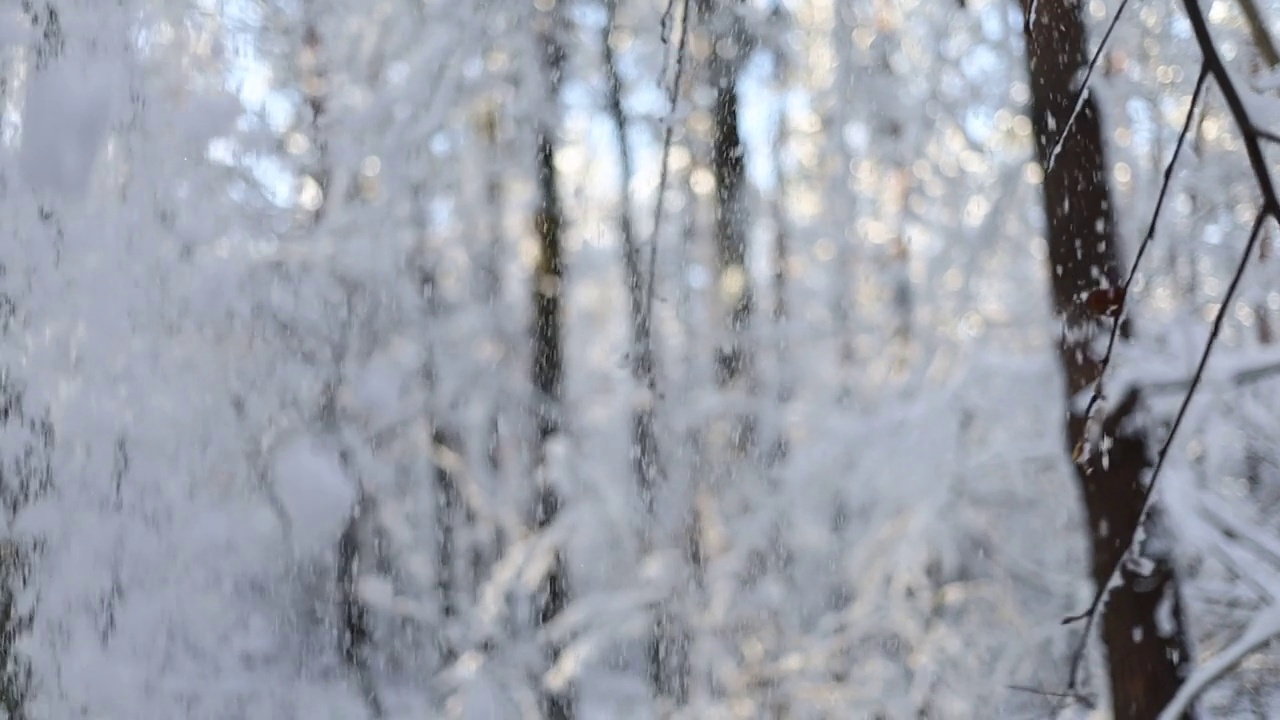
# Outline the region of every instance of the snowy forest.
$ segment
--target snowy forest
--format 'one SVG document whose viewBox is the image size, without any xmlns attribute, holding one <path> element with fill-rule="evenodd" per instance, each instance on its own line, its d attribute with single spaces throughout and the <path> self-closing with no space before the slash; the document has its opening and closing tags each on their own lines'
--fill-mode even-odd
<svg viewBox="0 0 1280 720">
<path fill-rule="evenodd" d="M 0 719 L 17 720 L 787 719 L 1280 718 L 1280 257 L 1280 0 L 5 0 L 0 3 Z"/>
</svg>

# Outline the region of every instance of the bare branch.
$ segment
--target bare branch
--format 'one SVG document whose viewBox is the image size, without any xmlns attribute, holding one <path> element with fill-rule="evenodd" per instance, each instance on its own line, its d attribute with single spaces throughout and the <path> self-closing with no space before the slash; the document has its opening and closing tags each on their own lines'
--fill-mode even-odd
<svg viewBox="0 0 1280 720">
<path fill-rule="evenodd" d="M 1260 140 L 1275 143 L 1280 143 L 1280 134 L 1259 128 L 1255 128 L 1255 132 Z"/>
<path fill-rule="evenodd" d="M 669 92 L 669 110 L 665 125 L 654 215 L 654 224 L 650 241 L 647 283 L 644 312 L 645 322 L 650 322 L 655 289 L 657 242 L 664 210 L 664 201 L 669 172 L 669 163 L 677 106 L 685 67 L 687 42 L 689 31 L 689 12 L 690 0 L 683 0 L 681 12 L 681 32 L 676 52 L 675 73 Z"/>
<path fill-rule="evenodd" d="M 628 137 L 628 120 L 622 104 L 623 88 L 611 42 L 615 28 L 618 0 L 608 0 L 606 22 L 602 37 L 605 72 L 607 87 L 606 99 L 609 114 L 612 118 L 620 154 L 619 180 L 620 192 L 618 219 L 629 304 L 631 328 L 630 369 L 637 388 L 643 388 L 650 398 L 643 407 L 634 408 L 632 414 L 632 447 L 639 491 L 648 509 L 652 510 L 657 481 L 663 477 L 654 424 L 654 406 L 657 394 L 657 379 L 653 329 L 644 288 L 653 286 L 645 280 L 640 264 L 640 250 L 636 242 L 631 196 L 629 189 L 633 168 Z"/>
<path fill-rule="evenodd" d="M 1258 213 L 1245 250 L 1214 320 L 1209 336 L 1187 391 L 1175 416 L 1169 432 L 1157 455 L 1156 463 L 1144 494 L 1141 513 L 1145 517 L 1159 477 L 1178 431 L 1187 414 L 1187 410 L 1204 376 L 1206 366 L 1214 348 L 1230 306 L 1269 213 L 1265 211 Z M 1141 521 L 1136 523 L 1125 544 L 1128 549 L 1119 559 L 1110 572 L 1108 582 L 1098 589 L 1088 609 L 1083 613 L 1063 619 L 1065 625 L 1084 619 L 1088 621 L 1086 628 L 1091 626 L 1111 586 L 1124 563 L 1133 552 L 1136 536 L 1142 525 Z"/>
<path fill-rule="evenodd" d="M 1103 35 L 1098 47 L 1090 60 L 1075 99 L 1072 112 L 1047 157 L 1046 166 L 1046 171 L 1051 171 L 1060 152 L 1076 120 L 1085 104 L 1091 78 L 1112 34 L 1128 4 L 1128 0 L 1121 0 L 1116 12 Z M 1028 13 L 1028 23 L 1033 14 Z"/>
<path fill-rule="evenodd" d="M 1050 691 L 1034 687 L 1018 685 L 1009 685 L 1007 689 L 1048 698 L 1071 700 L 1090 708 L 1094 707 L 1094 703 L 1092 699 L 1078 692 L 1064 692 Z"/>
<path fill-rule="evenodd" d="M 669 42 L 676 0 L 668 0 L 667 5 L 661 17 L 660 24 L 660 35 L 663 46 Z M 687 5 L 686 7 L 686 18 L 687 16 Z"/>
<path fill-rule="evenodd" d="M 1160 215 L 1171 184 L 1177 161 L 1188 137 L 1198 103 L 1201 98 L 1208 75 L 1208 70 L 1206 65 L 1200 72 L 1192 94 L 1184 124 L 1180 132 L 1172 154 L 1163 174 L 1162 183 L 1147 230 L 1135 256 L 1123 285 L 1122 298 L 1127 298 L 1141 262 L 1154 237 Z M 1122 300 L 1120 309 L 1113 323 L 1106 350 L 1099 364 L 1099 377 L 1084 413 L 1085 418 L 1091 418 L 1094 410 L 1103 396 L 1103 377 L 1109 367 L 1122 325 L 1123 315 L 1126 305 Z"/>
<path fill-rule="evenodd" d="M 1261 147 L 1262 138 L 1227 67 L 1215 45 L 1199 0 L 1181 0 L 1204 58 L 1204 70 L 1214 78 L 1238 129 L 1252 170 L 1260 190 L 1262 206 L 1257 215 L 1244 250 L 1213 322 L 1209 336 L 1189 387 L 1157 456 L 1156 463 L 1144 494 L 1139 520 L 1123 543 L 1126 549 L 1109 573 L 1108 580 L 1099 587 L 1088 609 L 1084 613 L 1065 619 L 1064 624 L 1086 619 L 1085 641 L 1110 588 L 1117 580 L 1120 569 L 1133 552 L 1136 538 L 1150 504 L 1167 457 L 1192 400 L 1203 378 L 1204 372 L 1232 303 L 1268 218 L 1280 218 L 1280 202 Z M 1083 642 L 1073 659 L 1070 687 L 1074 688 L 1076 673 L 1083 655 Z"/>
<path fill-rule="evenodd" d="M 1225 377 L 1225 381 L 1237 387 L 1242 387 L 1265 381 L 1280 374 L 1280 360 L 1272 358 L 1233 371 Z M 1140 389 L 1146 395 L 1183 391 L 1189 386 L 1193 378 L 1189 377 L 1173 380 L 1163 380 L 1141 384 Z"/>
</svg>

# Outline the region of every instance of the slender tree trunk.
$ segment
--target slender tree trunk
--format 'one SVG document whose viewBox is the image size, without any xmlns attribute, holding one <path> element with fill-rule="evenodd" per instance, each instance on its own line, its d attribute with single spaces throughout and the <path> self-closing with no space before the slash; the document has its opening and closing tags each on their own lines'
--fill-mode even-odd
<svg viewBox="0 0 1280 720">
<path fill-rule="evenodd" d="M 502 302 L 502 259 L 506 197 L 504 179 L 504 160 L 502 152 L 503 128 L 499 102 L 492 100 L 481 112 L 480 131 L 485 143 L 484 194 L 488 209 L 487 238 L 479 268 L 478 300 L 487 310 L 491 319 L 488 329 L 491 341 L 497 345 L 499 361 L 495 368 L 498 390 L 491 394 L 485 412 L 483 467 L 487 469 L 490 483 L 495 482 L 502 469 L 502 444 L 501 421 L 504 410 L 504 393 L 502 388 L 506 387 L 510 339 L 498 305 Z M 478 597 L 483 576 L 501 552 L 497 528 L 486 526 L 477 528 L 475 514 L 468 508 L 465 521 L 473 533 L 468 562 L 471 579 L 470 591 L 472 597 Z"/>
<path fill-rule="evenodd" d="M 496 101 L 481 110 L 480 131 L 485 143 L 485 169 L 484 173 L 485 201 L 488 205 L 487 246 L 483 251 L 479 271 L 479 301 L 491 306 L 499 301 L 502 291 L 500 258 L 502 254 L 503 221 L 505 204 L 500 137 L 500 118 L 498 105 Z"/>
<path fill-rule="evenodd" d="M 1065 323 L 1059 348 L 1068 400 L 1090 387 L 1101 371 L 1094 336 L 1107 328 L 1087 311 L 1084 300 L 1090 290 L 1120 285 L 1113 214 L 1107 179 L 1108 172 L 1097 107 L 1088 98 L 1070 126 L 1080 71 L 1086 65 L 1082 0 L 1023 0 L 1024 12 L 1036 11 L 1025 26 L 1032 95 L 1032 113 L 1039 157 L 1043 167 L 1050 274 L 1055 308 Z M 1124 568 L 1121 585 L 1112 591 L 1102 613 L 1102 637 L 1107 651 L 1114 716 L 1121 720 L 1155 718 L 1180 686 L 1188 660 L 1181 620 L 1176 575 L 1168 558 L 1149 545 L 1142 550 L 1155 568 L 1145 576 Z M 1104 457 L 1094 455 L 1076 467 L 1089 522 L 1094 580 L 1102 585 L 1126 550 L 1125 545 L 1140 517 L 1144 494 L 1144 476 L 1150 464 L 1146 428 L 1134 412 L 1139 400 L 1132 396 L 1110 409 L 1102 430 L 1114 443 Z M 1080 408 L 1072 405 L 1066 428 L 1067 447 L 1072 447 L 1084 433 L 1086 420 Z M 1057 156 L 1049 156 L 1064 128 L 1068 134 Z M 1176 623 L 1171 631 L 1161 614 Z"/>
<path fill-rule="evenodd" d="M 771 206 L 774 224 L 773 263 L 773 309 L 772 318 L 776 331 L 781 331 L 788 319 L 787 287 L 787 272 L 790 255 L 788 238 L 789 224 L 787 209 L 787 198 L 788 186 L 783 153 L 787 140 L 787 117 L 784 108 L 779 113 L 772 150 L 775 179 L 776 184 Z M 787 355 L 783 337 L 775 338 L 780 371 L 784 367 Z M 783 399 L 788 395 L 786 378 L 780 378 L 779 383 L 781 387 L 779 394 Z"/>
<path fill-rule="evenodd" d="M 831 309 L 837 344 L 836 360 L 839 374 L 838 398 L 842 406 L 854 397 L 853 367 L 856 360 L 855 311 L 854 299 L 858 284 L 855 240 L 841 232 L 834 237 L 835 253 L 831 263 Z M 831 34 L 831 41 L 836 60 L 830 114 L 826 127 L 845 128 L 857 105 L 854 89 L 853 65 L 856 61 L 856 51 L 852 38 L 855 25 L 850 12 L 838 12 Z M 856 223 L 858 196 L 850 188 L 850 172 L 854 159 L 849 144 L 842 132 L 829 132 L 824 139 L 832 166 L 829 171 L 826 195 L 838 227 L 854 227 Z"/>
<path fill-rule="evenodd" d="M 745 177 L 745 150 L 738 131 L 738 99 L 736 71 L 722 79 L 718 88 L 713 112 L 714 134 L 712 162 L 716 185 L 716 248 L 719 267 L 719 287 L 722 299 L 728 306 L 727 328 L 729 332 L 727 347 L 721 348 L 718 365 L 721 381 L 727 385 L 736 382 L 747 369 L 748 362 L 745 336 L 751 319 L 752 293 L 746 266 L 745 207 L 743 200 L 743 189 Z"/>
<path fill-rule="evenodd" d="M 447 666 L 457 658 L 457 651 L 452 633 L 457 614 L 460 595 L 458 546 L 461 527 L 459 521 L 465 507 L 454 474 L 445 462 L 436 459 L 432 468 L 436 508 L 436 589 L 440 606 L 440 626 L 437 630 L 436 640 L 443 664 Z M 455 434 L 447 430 L 437 410 L 428 404 L 423 410 L 428 420 L 428 443 L 438 452 L 444 451 L 461 456 L 462 441 Z M 441 317 L 434 269 L 427 267 L 421 270 L 420 279 L 422 294 L 426 299 L 426 337 L 430 337 L 433 326 Z M 422 369 L 423 384 L 429 397 L 438 392 L 436 351 L 432 346 Z"/>
<path fill-rule="evenodd" d="M 376 520 L 372 513 L 374 501 L 362 489 L 338 543 L 338 563 L 336 579 L 340 610 L 339 647 L 343 661 L 350 669 L 363 700 L 372 718 L 383 718 L 384 712 L 371 667 L 372 640 L 368 608 L 359 596 L 359 583 L 364 572 L 363 563 L 377 564 L 377 559 L 373 551 L 376 544 L 372 537 Z M 344 470 L 349 469 L 349 462 L 343 462 Z"/>
<path fill-rule="evenodd" d="M 622 246 L 623 266 L 628 293 L 631 334 L 630 363 L 634 391 L 644 394 L 632 404 L 631 453 L 637 488 L 646 511 L 643 533 L 645 547 L 650 546 L 655 522 L 654 516 L 657 487 L 661 474 L 654 420 L 654 408 L 657 392 L 655 355 L 646 292 L 647 278 L 641 267 L 641 256 L 633 220 L 634 214 L 629 189 L 633 166 L 628 139 L 628 122 L 622 103 L 622 84 L 611 43 L 616 18 L 617 0 L 608 0 L 608 16 L 602 39 L 603 51 L 608 86 L 607 105 L 613 123 L 620 156 L 618 228 Z M 683 703 L 687 692 L 687 664 L 683 660 L 684 632 L 679 628 L 669 603 L 663 602 L 656 612 L 649 650 L 649 678 L 656 694 Z"/>
<path fill-rule="evenodd" d="M 787 277 L 790 258 L 790 224 L 788 214 L 788 200 L 789 184 L 783 155 L 789 138 L 788 116 L 784 104 L 779 109 L 772 150 L 775 179 L 775 187 L 772 208 L 774 226 L 773 259 L 773 304 L 772 313 L 776 374 L 774 399 L 778 406 L 774 413 L 776 420 L 771 429 L 771 445 L 767 459 L 771 465 L 785 460 L 790 444 L 782 410 L 790 401 L 794 391 L 794 381 L 788 365 L 790 332 Z M 785 86 L 785 77 L 780 77 L 779 85 Z"/>
<path fill-rule="evenodd" d="M 369 612 L 358 591 L 363 565 L 376 562 L 371 543 L 367 541 L 374 518 L 367 513 L 372 501 L 361 486 L 351 453 L 342 443 L 337 398 L 342 383 L 343 363 L 351 325 L 351 298 L 348 292 L 346 326 L 333 354 L 334 376 L 324 387 L 318 417 L 324 433 L 333 439 L 344 473 L 360 490 L 336 549 L 337 565 L 335 588 L 339 614 L 338 645 L 342 659 L 352 674 L 371 716 L 377 718 L 382 716 L 383 710 L 373 679 L 369 657 L 372 650 Z M 311 209 L 308 226 L 317 228 L 324 219 L 331 175 L 325 132 L 322 125 L 326 109 L 327 81 L 321 60 L 324 49 L 319 29 L 319 15 L 313 0 L 309 0 L 301 7 L 303 32 L 298 64 L 303 94 L 311 114 L 309 121 L 310 138 L 315 154 L 308 175 L 316 184 L 319 191 L 318 203 Z"/>
<path fill-rule="evenodd" d="M 536 524 L 543 531 L 556 520 L 561 502 L 559 495 L 545 475 L 547 442 L 561 430 L 562 390 L 564 373 L 562 311 L 564 271 L 562 233 L 564 221 L 555 169 L 555 130 L 560 82 L 566 52 L 557 37 L 557 18 L 553 11 L 539 13 L 537 17 L 543 67 L 547 80 L 549 110 L 539 117 L 536 132 L 536 157 L 537 183 L 540 205 L 534 222 L 539 241 L 539 252 L 533 278 L 532 380 L 535 393 L 538 463 L 543 472 L 537 500 Z M 538 624 L 544 627 L 561 614 L 570 600 L 567 574 L 562 553 L 558 550 L 543 587 L 538 610 Z M 541 701 L 544 715 L 551 720 L 569 720 L 575 715 L 571 693 L 544 691 Z M 562 648 L 554 645 L 550 650 L 551 663 L 558 661 Z"/>
<path fill-rule="evenodd" d="M 53 488 L 52 456 L 55 442 L 54 428 L 47 415 L 39 417 L 25 406 L 25 388 L 13 374 L 12 363 L 0 361 L 0 436 L 8 436 L 9 440 L 0 454 L 0 709 L 9 720 L 27 720 L 32 717 L 28 708 L 38 687 L 32 663 L 21 647 L 22 640 L 32 630 L 36 617 L 38 599 L 32 600 L 31 584 L 33 569 L 43 547 L 40 539 L 20 530 L 20 518 L 25 509 Z M 59 14 L 53 3 L 45 2 L 38 9 L 33 2 L 24 0 L 21 8 L 33 25 L 40 29 L 40 38 L 35 44 L 33 69 L 38 72 L 60 57 L 64 44 Z M 0 346 L 5 346 L 5 338 L 18 314 L 18 307 L 5 271 L 5 258 L 0 257 Z M 58 222 L 52 209 L 40 206 L 39 216 L 49 235 L 58 234 Z M 0 87 L 0 93 L 8 93 L 8 77 Z"/>
<path fill-rule="evenodd" d="M 319 192 L 318 204 L 312 210 L 312 223 L 319 223 L 329 202 L 331 171 L 329 166 L 328 149 L 322 126 L 326 110 L 327 78 L 320 60 L 322 51 L 317 15 L 313 0 L 303 6 L 304 24 L 301 51 L 298 60 L 303 92 L 310 114 L 310 140 L 314 149 L 314 162 L 307 174 L 316 185 Z"/>
<path fill-rule="evenodd" d="M 603 35 L 603 47 L 606 73 L 608 77 L 608 107 L 613 122 L 621 160 L 619 170 L 620 195 L 618 216 L 619 234 L 622 242 L 624 272 L 628 293 L 631 333 L 630 366 L 635 388 L 647 392 L 647 397 L 633 405 L 632 432 L 632 457 L 638 488 L 649 513 L 653 513 L 653 506 L 658 457 L 653 414 L 653 402 L 656 389 L 656 373 L 651 324 L 646 312 L 646 277 L 641 268 L 640 251 L 635 232 L 629 188 L 633 167 L 627 136 L 628 123 L 622 104 L 622 86 L 610 40 L 615 19 L 617 0 L 609 0 L 607 25 Z"/>
<path fill-rule="evenodd" d="M 712 116 L 713 127 L 712 166 L 716 192 L 715 221 L 715 245 L 718 274 L 717 289 L 727 312 L 721 330 L 724 334 L 717 358 L 717 378 L 722 387 L 740 386 L 751 371 L 747 341 L 752 311 L 752 288 L 746 264 L 747 242 L 746 234 L 747 214 L 745 199 L 745 149 L 739 131 L 738 74 L 750 48 L 742 21 L 736 14 L 737 3 L 716 3 L 709 0 L 699 0 L 697 5 L 700 17 L 707 26 L 714 49 L 710 61 L 710 78 L 715 95 Z M 737 438 L 741 444 L 751 445 L 751 420 L 745 418 L 738 430 L 746 436 Z"/>
</svg>

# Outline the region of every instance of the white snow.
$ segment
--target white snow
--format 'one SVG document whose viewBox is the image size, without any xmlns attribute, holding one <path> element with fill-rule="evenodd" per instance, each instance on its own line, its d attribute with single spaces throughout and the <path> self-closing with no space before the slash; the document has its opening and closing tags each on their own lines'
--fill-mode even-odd
<svg viewBox="0 0 1280 720">
<path fill-rule="evenodd" d="M 295 551 L 302 557 L 316 556 L 332 551 L 354 507 L 357 489 L 352 479 L 345 476 L 336 453 L 310 437 L 302 437 L 282 447 L 275 460 L 272 483 L 291 521 Z"/>
<path fill-rule="evenodd" d="M 42 193 L 55 193 L 68 198 L 82 198 L 86 193 L 109 129 L 117 117 L 118 100 L 115 94 L 126 86 L 123 67 L 104 61 L 88 66 L 73 63 L 57 62 L 33 73 L 29 80 L 22 116 L 22 143 L 19 159 L 23 177 L 31 188 Z"/>
<path fill-rule="evenodd" d="M 752 382 L 722 390 L 713 377 L 713 351 L 725 338 L 714 290 L 714 181 L 701 143 L 709 126 L 701 75 L 671 118 L 656 80 L 670 80 L 672 48 L 656 39 L 665 3 L 620 1 L 618 46 L 636 170 L 625 193 L 599 92 L 600 9 L 581 5 L 565 22 L 567 89 L 556 104 L 544 97 L 535 8 L 526 4 L 40 0 L 35 22 L 12 7 L 0 12 L 0 159 L 0 295 L 17 309 L 0 342 L 0 368 L 25 386 L 26 414 L 0 428 L 5 492 L 19 465 L 49 460 L 55 485 L 2 521 L 0 542 L 41 540 L 20 605 L 37 611 L 18 646 L 36 678 L 31 718 L 366 720 L 366 683 L 379 693 L 387 718 L 533 718 L 545 687 L 576 689 L 580 718 L 931 717 L 1105 717 L 1105 654 L 1085 658 L 1093 712 L 1010 687 L 1060 688 L 1077 632 L 1059 621 L 1092 597 L 1080 488 L 1064 444 L 1062 387 L 1049 292 L 1040 185 L 1032 165 L 1020 25 L 1010 4 L 886 1 L 873 19 L 856 3 L 781 2 L 784 18 L 746 17 L 762 35 L 741 78 L 749 173 L 747 279 L 754 283 Z M 1155 629 L 1168 638 L 1187 620 L 1194 669 L 1177 700 L 1225 717 L 1274 687 L 1280 580 L 1278 352 L 1258 331 L 1280 308 L 1274 259 L 1250 269 L 1156 496 L 1163 527 L 1147 548 L 1172 550 L 1185 592 L 1159 600 Z M 1219 306 L 1255 193 L 1223 109 L 1212 102 L 1126 308 L 1136 322 L 1108 368 L 1104 407 L 1138 388 L 1147 401 L 1133 420 L 1158 444 L 1209 333 L 1204 313 Z M 1096 83 L 1118 178 L 1113 193 L 1124 239 L 1140 232 L 1199 58 L 1180 24 L 1153 4 L 1154 22 L 1119 27 L 1113 45 L 1143 44 Z M 554 117 L 565 225 L 564 392 L 558 432 L 538 445 L 528 346 L 535 128 Z M 629 198 L 643 243 L 656 240 L 657 391 L 638 390 L 624 363 L 630 342 L 616 219 Z M 361 500 L 358 597 L 368 612 L 367 678 L 343 660 L 335 576 L 338 542 Z M 653 697 L 648 652 L 660 611 L 687 665 L 688 705 Z M 661 466 L 651 511 L 638 490 L 630 444 L 634 410 L 653 411 Z M 653 132 L 677 127 L 664 221 L 650 228 L 658 164 Z M 556 566 L 568 572 L 570 602 L 551 623 L 534 623 L 545 581 Z M 1280 128 L 1273 72 L 1245 99 L 1264 127 Z M 322 214 L 289 204 L 303 175 L 330 180 Z M 761 448 L 787 437 L 785 455 L 743 450 L 731 440 L 741 414 L 752 415 Z M 562 501 L 554 522 L 539 528 L 532 501 L 545 485 Z M 1230 17 L 1214 26 L 1245 68 L 1252 52 Z M 46 411 L 56 434 L 49 459 L 28 424 Z M 775 268 L 786 281 L 787 318 L 772 318 Z M 785 268 L 771 254 L 780 229 L 789 243 Z M 497 298 L 480 300 L 490 269 L 501 279 Z M 56 40 L 61 52 L 36 66 L 37 49 Z"/>
</svg>

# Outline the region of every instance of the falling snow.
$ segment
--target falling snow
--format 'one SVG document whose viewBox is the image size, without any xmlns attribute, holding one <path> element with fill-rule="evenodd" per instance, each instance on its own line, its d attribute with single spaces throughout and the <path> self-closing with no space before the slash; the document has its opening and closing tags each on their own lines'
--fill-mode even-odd
<svg viewBox="0 0 1280 720">
<path fill-rule="evenodd" d="M 1276 639 L 1280 634 L 1280 350 L 1275 226 L 1280 210 L 1270 178 L 1280 122 L 1274 0 L 1123 2 L 835 0 L 577 0 L 469 3 L 237 0 L 37 0 L 0 11 L 0 643 L 0 717 L 136 719 L 665 718 L 1139 718 L 1280 716 Z"/>
</svg>

